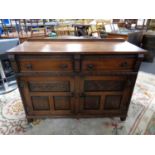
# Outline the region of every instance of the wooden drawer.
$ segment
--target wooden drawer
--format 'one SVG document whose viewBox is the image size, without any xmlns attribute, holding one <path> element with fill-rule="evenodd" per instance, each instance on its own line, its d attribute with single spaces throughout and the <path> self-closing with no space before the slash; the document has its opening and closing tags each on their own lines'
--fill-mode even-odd
<svg viewBox="0 0 155 155">
<path fill-rule="evenodd" d="M 84 56 L 82 60 L 81 67 L 82 71 L 130 71 L 134 70 L 136 61 L 137 60 L 133 57 L 132 56 L 127 58 L 125 57 L 119 57 L 121 56 L 114 57 L 102 56 L 98 57 L 90 56 Z"/>
<path fill-rule="evenodd" d="M 55 71 L 72 72 L 73 70 L 73 64 L 72 59 L 71 57 L 61 56 L 35 56 L 37 57 L 33 56 L 29 57 L 25 56 L 23 57 L 18 58 L 18 63 L 20 72 L 26 72 L 35 71 L 39 72 L 48 71 L 46 72 L 51 71 Z"/>
</svg>

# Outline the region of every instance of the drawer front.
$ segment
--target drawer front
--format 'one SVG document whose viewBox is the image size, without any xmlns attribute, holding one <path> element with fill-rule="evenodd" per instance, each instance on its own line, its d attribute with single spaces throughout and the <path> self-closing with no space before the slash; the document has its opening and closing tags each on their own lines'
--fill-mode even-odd
<svg viewBox="0 0 155 155">
<path fill-rule="evenodd" d="M 117 57 L 106 57 L 103 56 L 99 57 L 87 56 L 83 58 L 82 62 L 81 66 L 82 64 L 82 71 L 111 71 L 130 71 L 134 70 L 135 65 L 136 61 L 136 59 L 131 57 L 127 58 L 123 57 L 125 58 Z"/>
<path fill-rule="evenodd" d="M 57 71 L 72 72 L 73 70 L 73 63 L 71 57 L 61 57 L 63 56 L 57 57 L 49 57 L 51 56 L 47 57 L 44 56 L 40 57 L 34 57 L 30 56 L 32 57 L 23 57 L 19 58 L 18 63 L 19 64 L 19 68 L 20 72 L 25 72 L 36 71 L 40 72 L 45 71 Z"/>
</svg>

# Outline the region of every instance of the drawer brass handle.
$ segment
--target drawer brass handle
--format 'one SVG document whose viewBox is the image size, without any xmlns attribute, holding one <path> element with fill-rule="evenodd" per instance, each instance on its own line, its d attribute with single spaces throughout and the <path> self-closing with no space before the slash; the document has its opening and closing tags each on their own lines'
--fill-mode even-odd
<svg viewBox="0 0 155 155">
<path fill-rule="evenodd" d="M 68 65 L 66 64 L 62 64 L 61 63 L 60 68 L 65 69 L 69 68 L 68 67 Z"/>
<path fill-rule="evenodd" d="M 126 62 L 124 62 L 119 65 L 122 67 L 128 67 L 128 63 Z"/>
<path fill-rule="evenodd" d="M 92 64 L 88 64 L 87 66 L 87 70 L 91 71 L 94 70 L 94 65 Z"/>
<path fill-rule="evenodd" d="M 32 64 L 27 64 L 26 67 L 28 70 L 32 70 Z"/>
<path fill-rule="evenodd" d="M 75 95 L 74 91 L 73 93 L 72 91 L 70 94 L 71 97 L 74 97 Z"/>
</svg>

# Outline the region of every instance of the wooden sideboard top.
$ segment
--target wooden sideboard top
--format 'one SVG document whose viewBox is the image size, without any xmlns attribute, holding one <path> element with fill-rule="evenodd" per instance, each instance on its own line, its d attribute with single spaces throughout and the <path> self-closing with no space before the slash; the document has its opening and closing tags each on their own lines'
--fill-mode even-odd
<svg viewBox="0 0 155 155">
<path fill-rule="evenodd" d="M 51 54 L 70 53 L 90 54 L 119 54 L 140 53 L 144 53 L 147 51 L 134 45 L 126 41 L 119 41 L 121 42 L 115 41 L 103 41 L 99 40 L 91 41 L 81 41 L 83 40 L 76 41 L 78 40 L 72 41 L 62 41 L 56 40 L 58 41 L 31 41 L 25 42 L 9 50 L 8 53 L 13 54 L 46 54 L 53 53 Z"/>
<path fill-rule="evenodd" d="M 122 35 L 127 35 L 133 33 L 139 33 L 143 31 L 137 30 L 123 30 L 125 31 L 121 31 L 109 32 L 107 33 L 109 34 Z"/>
</svg>

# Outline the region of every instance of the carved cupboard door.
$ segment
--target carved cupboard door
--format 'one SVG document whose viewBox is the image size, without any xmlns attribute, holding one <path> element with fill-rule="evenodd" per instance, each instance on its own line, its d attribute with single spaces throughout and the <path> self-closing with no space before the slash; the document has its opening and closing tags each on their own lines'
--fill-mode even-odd
<svg viewBox="0 0 155 155">
<path fill-rule="evenodd" d="M 74 79 L 70 77 L 21 77 L 19 80 L 19 86 L 21 91 L 23 91 L 23 99 L 26 110 L 29 116 L 30 115 L 68 115 L 73 114 L 75 109 L 74 106 Z"/>
<path fill-rule="evenodd" d="M 88 114 L 92 115 L 101 114 L 109 114 L 116 115 L 122 113 L 122 111 L 126 112 L 128 107 L 129 101 L 130 103 L 129 99 L 132 93 L 132 87 L 135 81 L 135 77 L 132 78 L 127 76 L 86 76 L 80 79 L 80 106 L 79 108 L 80 114 Z"/>
</svg>

